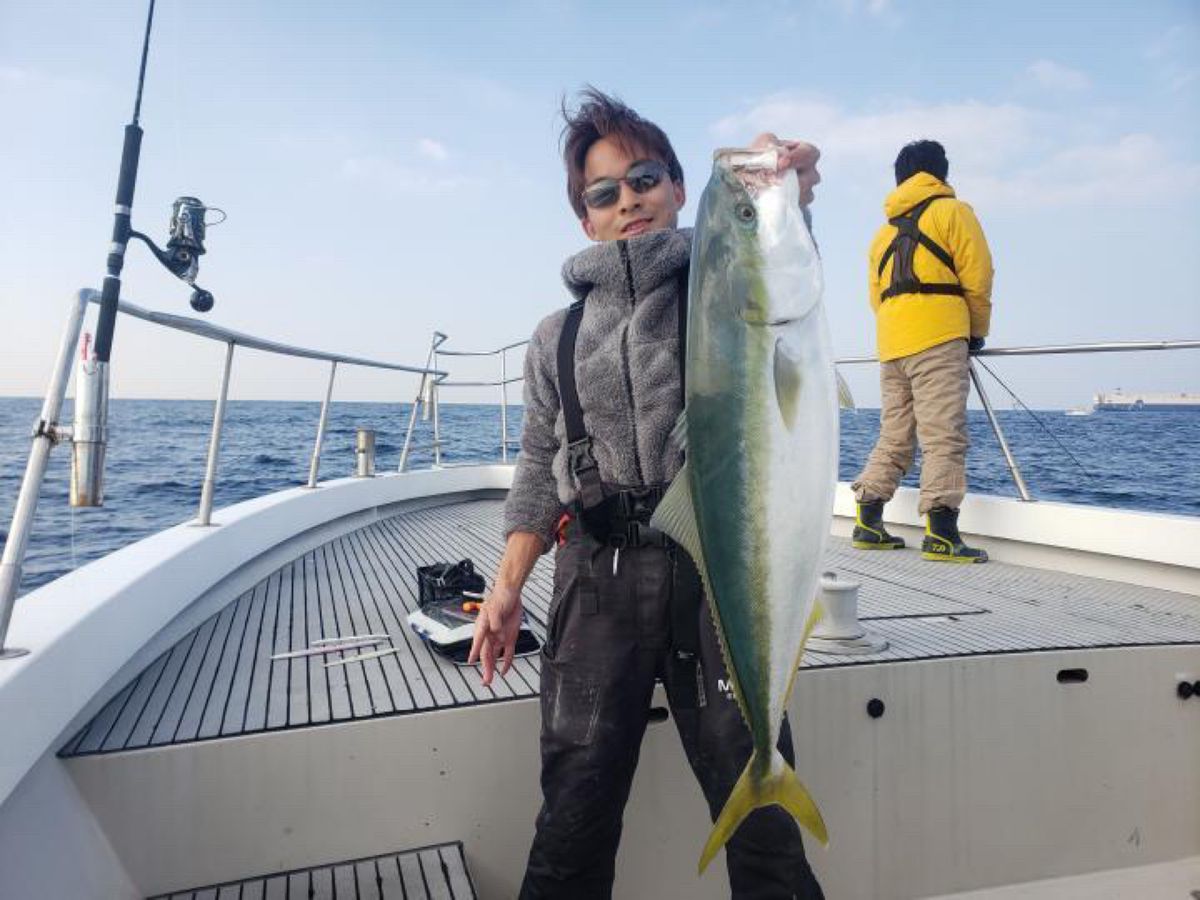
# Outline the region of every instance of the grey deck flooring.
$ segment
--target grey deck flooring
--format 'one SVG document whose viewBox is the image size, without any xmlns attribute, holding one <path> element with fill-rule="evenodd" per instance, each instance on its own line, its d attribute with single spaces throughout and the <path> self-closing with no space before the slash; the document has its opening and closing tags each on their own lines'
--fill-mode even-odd
<svg viewBox="0 0 1200 900">
<path fill-rule="evenodd" d="M 195 888 L 155 897 L 150 900 L 286 900 L 305 898 L 317 900 L 472 900 L 477 896 L 467 870 L 461 843 L 453 843 L 427 847 L 399 853 L 323 865 L 306 869 L 260 876 L 240 881 Z"/>
<path fill-rule="evenodd" d="M 537 657 L 518 659 L 508 677 L 485 689 L 472 669 L 458 667 L 434 655 L 409 629 L 404 618 L 416 605 L 415 568 L 433 562 L 472 558 L 491 584 L 501 552 L 501 500 L 455 502 L 397 515 L 319 546 L 270 575 L 166 651 L 109 702 L 60 752 L 60 756 L 95 754 L 534 696 L 540 687 Z M 1200 599 L 1187 595 L 994 562 L 984 566 L 939 566 L 923 562 L 915 551 L 870 554 L 853 551 L 845 540 L 833 540 L 825 566 L 861 583 L 859 616 L 890 643 L 884 652 L 868 656 L 805 655 L 805 667 L 872 664 L 879 662 L 1054 649 L 1200 642 Z M 325 670 L 320 657 L 270 661 L 271 654 L 304 649 L 315 639 L 367 633 L 389 633 L 391 641 L 367 650 L 396 646 L 396 654 Z M 552 590 L 552 564 L 549 554 L 538 563 L 524 595 L 532 627 L 542 637 Z"/>
</svg>

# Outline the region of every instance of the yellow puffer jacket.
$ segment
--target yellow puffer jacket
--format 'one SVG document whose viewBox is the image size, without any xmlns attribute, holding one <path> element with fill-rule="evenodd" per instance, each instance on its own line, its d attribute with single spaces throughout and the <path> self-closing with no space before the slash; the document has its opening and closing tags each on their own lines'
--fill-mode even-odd
<svg viewBox="0 0 1200 900">
<path fill-rule="evenodd" d="M 881 291 L 890 285 L 894 256 L 879 274 L 879 263 L 898 229 L 887 223 L 876 234 L 869 252 L 869 298 L 877 320 L 877 346 L 881 361 L 908 356 L 953 339 L 985 336 L 989 333 L 993 271 L 991 255 L 982 229 L 970 205 L 956 199 L 933 202 L 920 218 L 919 229 L 950 254 L 955 263 L 957 276 L 923 246 L 918 245 L 913 258 L 913 272 L 922 283 L 960 282 L 966 296 L 906 293 L 880 301 Z M 952 188 L 928 173 L 919 172 L 898 186 L 887 198 L 883 207 L 888 218 L 897 217 L 931 196 L 956 197 Z"/>
</svg>

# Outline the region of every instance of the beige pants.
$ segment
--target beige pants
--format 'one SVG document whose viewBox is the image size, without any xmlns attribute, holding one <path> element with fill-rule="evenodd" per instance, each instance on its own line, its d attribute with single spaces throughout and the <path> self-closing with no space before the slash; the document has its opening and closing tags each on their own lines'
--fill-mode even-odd
<svg viewBox="0 0 1200 900">
<path fill-rule="evenodd" d="M 966 414 L 966 402 L 969 384 L 967 340 L 955 339 L 907 357 L 881 363 L 881 431 L 865 467 L 852 486 L 859 501 L 890 500 L 914 459 L 914 438 L 919 442 L 922 454 L 919 512 L 923 514 L 938 506 L 958 509 L 966 491 L 965 458 L 969 443 Z"/>
</svg>

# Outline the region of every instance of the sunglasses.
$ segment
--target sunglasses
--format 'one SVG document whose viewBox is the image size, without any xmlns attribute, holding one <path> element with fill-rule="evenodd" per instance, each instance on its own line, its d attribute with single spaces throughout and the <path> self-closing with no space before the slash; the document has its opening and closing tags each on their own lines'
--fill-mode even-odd
<svg viewBox="0 0 1200 900">
<path fill-rule="evenodd" d="M 602 178 L 591 184 L 582 191 L 582 201 L 588 208 L 599 209 L 612 206 L 619 200 L 621 182 L 626 183 L 636 194 L 643 194 L 658 186 L 668 174 L 668 167 L 658 160 L 640 160 L 631 165 L 623 178 Z"/>
</svg>

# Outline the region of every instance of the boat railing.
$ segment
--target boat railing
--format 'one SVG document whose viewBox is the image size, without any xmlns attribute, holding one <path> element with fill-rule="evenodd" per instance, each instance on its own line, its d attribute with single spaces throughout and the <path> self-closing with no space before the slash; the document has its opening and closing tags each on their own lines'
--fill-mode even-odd
<svg viewBox="0 0 1200 900">
<path fill-rule="evenodd" d="M 508 376 L 508 352 L 528 345 L 528 340 L 517 341 L 492 350 L 477 351 L 443 349 L 442 345 L 449 339 L 446 334 L 436 330 L 432 337 L 426 366 L 438 371 L 442 357 L 469 358 L 497 357 L 499 370 L 498 380 L 450 380 L 448 375 L 422 376 L 411 410 L 400 459 L 399 471 L 406 472 L 411 451 L 417 449 L 432 450 L 434 467 L 442 466 L 440 418 L 438 410 L 438 392 L 441 387 L 458 388 L 499 387 L 501 431 L 500 450 L 502 463 L 508 463 L 510 444 L 517 442 L 508 438 L 508 384 L 523 381 L 523 375 Z M 432 418 L 432 442 L 427 445 L 414 445 L 412 441 L 419 408 L 424 408 L 426 415 Z"/>
<path fill-rule="evenodd" d="M 5 641 L 50 450 L 59 442 L 70 441 L 74 449 L 87 444 L 91 455 L 99 454 L 101 478 L 93 489 L 79 490 L 77 483 L 85 466 L 75 459 L 72 466 L 72 504 L 77 505 L 99 505 L 102 501 L 102 463 L 106 439 L 106 420 L 103 416 L 88 425 L 63 426 L 58 423 L 89 304 L 100 304 L 100 292 L 83 288 L 73 299 L 48 389 L 32 435 L 32 447 L 0 563 L 0 660 L 25 655 L 19 648 L 6 647 Z M 118 306 L 119 312 L 147 322 L 224 343 L 226 347 L 209 441 L 200 499 L 195 526 L 210 527 L 218 471 L 219 453 L 235 349 L 242 348 L 329 363 L 329 374 L 317 424 L 306 487 L 316 489 L 336 374 L 340 365 L 419 374 L 422 385 L 447 378 L 448 373 L 428 364 L 422 367 L 310 349 L 257 337 L 192 318 L 152 311 L 122 299 Z M 105 389 L 99 405 L 108 403 Z M 77 411 L 80 406 L 77 384 Z"/>
<path fill-rule="evenodd" d="M 327 362 L 329 369 L 305 486 L 316 489 L 335 380 L 339 366 L 353 366 L 418 374 L 418 392 L 411 406 L 398 471 L 407 471 L 413 450 L 430 449 L 435 469 L 443 464 L 438 392 L 443 388 L 498 388 L 500 399 L 500 461 L 508 463 L 510 447 L 508 385 L 524 380 L 521 373 L 509 375 L 509 355 L 529 343 L 524 340 L 481 351 L 445 348 L 448 335 L 434 331 L 424 366 L 414 366 L 310 349 L 264 339 L 191 318 L 147 310 L 128 301 L 120 301 L 119 312 L 148 322 L 224 343 L 226 348 L 210 435 L 196 526 L 210 526 L 231 371 L 236 347 Z M 32 436 L 33 444 L 0 565 L 0 660 L 21 655 L 23 651 L 5 646 L 5 638 L 20 579 L 21 568 L 50 449 L 65 439 L 78 446 L 85 436 L 58 423 L 87 308 L 101 299 L 98 291 L 84 289 L 74 299 L 43 406 Z M 1116 342 L 983 349 L 973 356 L 986 357 L 1155 351 L 1200 348 L 1200 340 Z M 1021 500 L 1033 499 L 972 360 L 970 376 L 1001 449 Z M 490 358 L 497 360 L 498 376 L 495 380 L 452 380 L 442 365 L 446 358 Z M 426 446 L 413 443 L 418 413 L 432 420 L 432 442 Z M 837 365 L 873 364 L 879 361 L 874 355 L 837 358 Z M 73 483 L 80 465 L 72 468 Z"/>
<path fill-rule="evenodd" d="M 1025 347 L 985 348 L 972 353 L 972 357 L 1002 357 L 1085 354 L 1115 352 L 1138 352 L 1200 348 L 1200 340 L 1161 340 L 1157 341 L 1131 341 L 1029 346 Z M 969 364 L 969 375 L 1002 453 L 1021 501 L 1029 501 L 1033 499 L 997 417 L 973 360 Z M 837 365 L 869 364 L 878 363 L 878 356 L 856 356 L 836 359 Z"/>
</svg>

